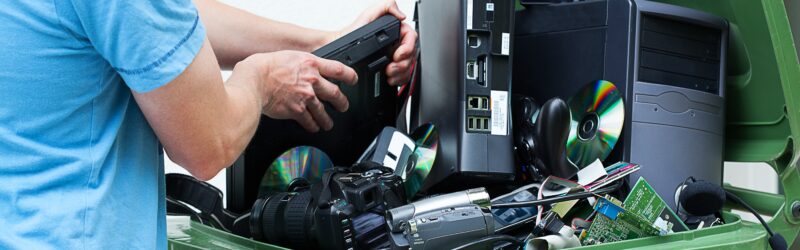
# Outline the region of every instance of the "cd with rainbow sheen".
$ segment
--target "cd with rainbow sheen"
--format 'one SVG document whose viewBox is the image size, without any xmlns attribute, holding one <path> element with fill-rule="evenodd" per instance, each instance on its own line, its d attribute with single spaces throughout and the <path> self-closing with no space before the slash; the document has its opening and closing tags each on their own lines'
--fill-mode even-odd
<svg viewBox="0 0 800 250">
<path fill-rule="evenodd" d="M 568 101 L 571 114 L 571 126 L 566 149 L 570 161 L 580 168 L 586 167 L 597 159 L 605 160 L 613 149 L 621 134 L 625 118 L 625 110 L 621 94 L 613 83 L 603 80 L 599 80 L 586 86 Z"/>
<path fill-rule="evenodd" d="M 263 177 L 259 186 L 259 196 L 266 195 L 275 192 L 290 192 L 295 188 L 320 182 L 325 170 L 333 168 L 333 164 L 329 157 L 322 151 L 314 147 L 306 146 L 299 146 L 288 150 L 275 159 L 269 167 Z"/>
<path fill-rule="evenodd" d="M 433 167 L 437 152 L 439 139 L 436 127 L 432 124 L 428 123 L 417 128 L 410 136 L 415 142 L 415 148 L 408 161 L 407 165 L 404 170 L 400 175 L 404 181 L 404 185 L 407 197 L 411 200 L 422 187 L 425 180 Z"/>
</svg>

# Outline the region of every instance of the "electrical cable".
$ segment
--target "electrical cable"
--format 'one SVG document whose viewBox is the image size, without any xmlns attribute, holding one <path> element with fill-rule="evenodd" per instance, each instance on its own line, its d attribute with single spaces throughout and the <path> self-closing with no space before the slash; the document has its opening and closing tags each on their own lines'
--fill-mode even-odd
<svg viewBox="0 0 800 250">
<path fill-rule="evenodd" d="M 468 249 L 477 245 L 488 243 L 492 243 L 493 244 L 500 241 L 504 242 L 508 242 L 518 247 L 524 246 L 524 241 L 520 240 L 515 237 L 508 235 L 491 235 L 465 244 L 452 249 L 455 250 L 461 250 Z"/>
<path fill-rule="evenodd" d="M 408 86 L 409 90 L 406 96 L 408 97 L 412 96 L 415 89 L 416 81 L 418 77 L 418 65 L 420 58 L 420 53 L 419 48 L 417 45 L 415 56 L 415 60 L 411 66 L 411 77 L 407 84 L 402 85 L 397 93 L 397 95 L 399 98 Z"/>
<path fill-rule="evenodd" d="M 589 192 L 587 191 L 569 194 L 564 195 L 555 197 L 532 201 L 509 202 L 503 203 L 499 203 L 491 204 L 492 208 L 506 208 L 527 207 L 551 204 L 564 201 L 574 200 L 586 198 L 596 196 L 599 194 L 605 194 L 610 193 L 615 191 L 622 186 L 622 182 L 617 182 L 617 184 L 597 190 L 593 192 Z"/>
<path fill-rule="evenodd" d="M 729 191 L 725 190 L 727 198 L 731 200 L 740 205 L 752 213 L 760 222 L 764 227 L 770 237 L 769 242 L 772 248 L 777 250 L 778 249 L 786 249 L 785 241 L 781 235 L 774 232 L 768 225 L 765 221 L 755 209 L 741 199 L 741 198 Z M 784 246 L 773 245 L 779 238 Z"/>
</svg>

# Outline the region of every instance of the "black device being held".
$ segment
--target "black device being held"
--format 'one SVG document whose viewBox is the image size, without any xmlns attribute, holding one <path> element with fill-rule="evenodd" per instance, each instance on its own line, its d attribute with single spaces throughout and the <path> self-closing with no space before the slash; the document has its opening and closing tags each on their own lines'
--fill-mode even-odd
<svg viewBox="0 0 800 250">
<path fill-rule="evenodd" d="M 326 111 L 334 122 L 333 130 L 309 133 L 293 120 L 275 120 L 263 115 L 256 132 L 242 159 L 227 172 L 228 187 L 227 198 L 229 209 L 239 212 L 246 212 L 257 197 L 258 185 L 270 162 L 280 154 L 291 148 L 303 145 L 316 147 L 327 153 L 336 165 L 345 166 L 354 163 L 362 151 L 384 127 L 394 125 L 397 115 L 397 89 L 388 85 L 384 72 L 385 66 L 390 63 L 396 43 L 400 37 L 400 21 L 393 16 L 386 15 L 312 52 L 316 56 L 341 62 L 353 68 L 359 76 L 359 82 L 354 86 L 339 84 L 340 88 L 349 101 L 349 110 L 342 113 L 333 109 L 326 103 Z"/>
<path fill-rule="evenodd" d="M 302 249 L 367 249 L 388 247 L 388 233 L 385 228 L 385 221 L 382 215 L 386 209 L 403 205 L 406 199 L 401 178 L 388 168 L 375 165 L 356 165 L 351 168 L 337 167 L 326 172 L 321 182 L 310 186 L 300 187 L 292 192 L 281 192 L 264 196 L 256 200 L 251 211 L 250 226 L 253 238 L 262 241 L 287 247 Z"/>
<path fill-rule="evenodd" d="M 780 250 L 787 249 L 787 244 L 783 236 L 778 233 L 773 231 L 759 214 L 747 203 L 735 194 L 722 188 L 722 187 L 714 183 L 703 180 L 696 180 L 690 176 L 678 189 L 676 192 L 677 203 L 679 204 L 678 209 L 682 210 L 692 216 L 706 216 L 718 213 L 722 210 L 723 206 L 726 201 L 731 201 L 742 206 L 753 214 L 765 228 L 769 236 L 768 242 L 773 250 Z"/>
</svg>

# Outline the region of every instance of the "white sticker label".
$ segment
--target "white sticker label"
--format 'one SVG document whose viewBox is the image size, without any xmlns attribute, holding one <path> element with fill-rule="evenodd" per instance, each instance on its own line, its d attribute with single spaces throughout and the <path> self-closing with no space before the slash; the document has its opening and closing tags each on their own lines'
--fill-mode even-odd
<svg viewBox="0 0 800 250">
<path fill-rule="evenodd" d="M 499 91 L 491 90 L 491 135 L 502 135 L 504 136 L 508 134 L 508 91 Z"/>
<path fill-rule="evenodd" d="M 509 55 L 510 51 L 510 34 L 508 33 L 502 33 L 501 46 L 501 54 L 505 55 Z"/>
<path fill-rule="evenodd" d="M 467 29 L 472 29 L 473 25 L 472 26 L 473 22 L 473 0 L 467 0 L 467 19 L 466 21 Z"/>
<path fill-rule="evenodd" d="M 486 11 L 494 11 L 494 4 L 492 3 L 487 3 L 486 6 Z"/>
<path fill-rule="evenodd" d="M 387 150 L 387 154 L 384 159 L 383 165 L 388 167 L 394 170 L 398 167 L 399 159 L 402 154 L 404 150 L 413 151 L 415 147 L 415 142 L 400 132 L 395 131 L 391 139 L 389 146 Z"/>
</svg>

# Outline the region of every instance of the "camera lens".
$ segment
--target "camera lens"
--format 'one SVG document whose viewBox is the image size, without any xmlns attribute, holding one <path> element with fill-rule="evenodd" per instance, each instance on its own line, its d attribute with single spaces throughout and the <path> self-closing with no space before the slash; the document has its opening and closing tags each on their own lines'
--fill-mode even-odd
<svg viewBox="0 0 800 250">
<path fill-rule="evenodd" d="M 312 229 L 314 211 L 315 207 L 312 204 L 312 197 L 309 191 L 299 193 L 288 202 L 286 208 L 284 218 L 285 223 L 284 227 L 286 231 L 286 235 L 289 241 L 291 246 L 300 249 L 307 249 L 311 247 L 311 244 L 314 240 Z"/>
<path fill-rule="evenodd" d="M 251 220 L 251 231 L 254 239 L 288 247 L 303 249 L 311 248 L 314 241 L 312 234 L 312 228 L 314 209 L 310 192 L 306 191 L 297 193 L 278 193 L 260 198 L 255 203 L 252 209 Z"/>
</svg>

